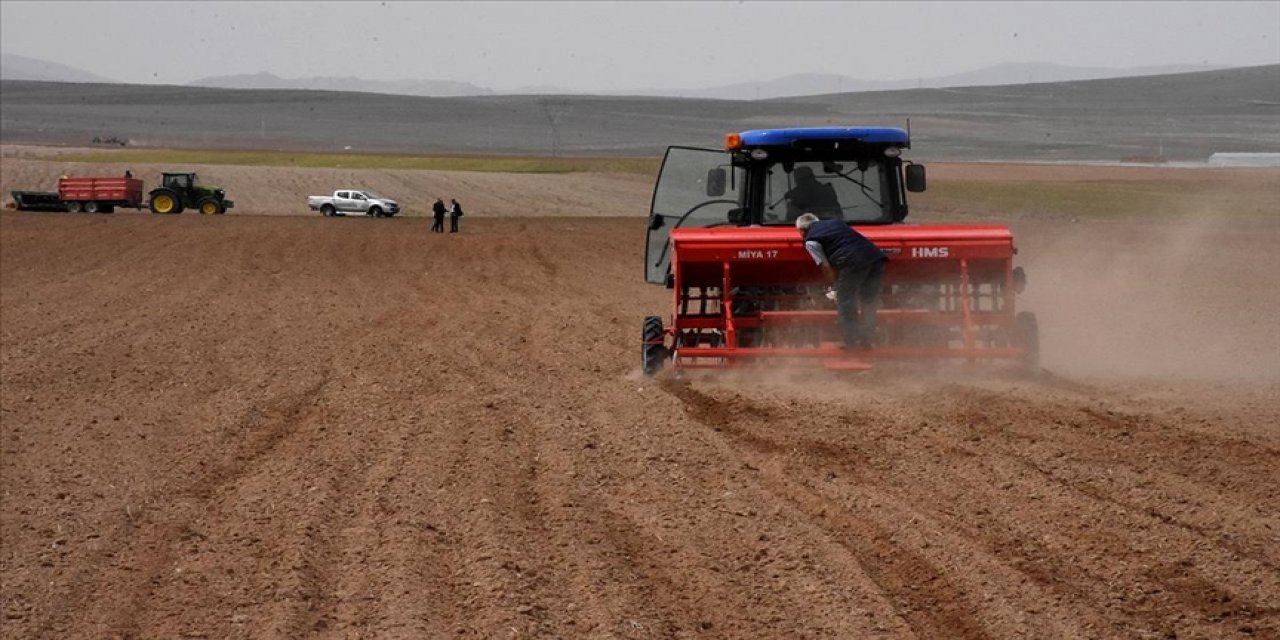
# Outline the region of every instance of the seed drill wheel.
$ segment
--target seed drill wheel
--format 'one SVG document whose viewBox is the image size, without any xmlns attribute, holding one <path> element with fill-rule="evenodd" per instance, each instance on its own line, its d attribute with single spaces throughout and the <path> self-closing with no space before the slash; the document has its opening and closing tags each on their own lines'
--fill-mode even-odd
<svg viewBox="0 0 1280 640">
<path fill-rule="evenodd" d="M 217 215 L 222 213 L 222 208 L 219 202 L 213 198 L 205 198 L 200 201 L 197 207 L 200 213 L 204 215 Z"/>
<path fill-rule="evenodd" d="M 150 201 L 150 208 L 153 213 L 162 214 L 172 214 L 180 211 L 180 201 L 175 193 L 168 191 L 163 191 L 152 194 Z"/>
<path fill-rule="evenodd" d="M 1019 312 L 1015 318 L 1018 345 L 1026 349 L 1021 360 L 1023 365 L 1032 368 L 1039 368 L 1040 358 L 1040 351 L 1038 325 L 1035 314 L 1031 312 Z"/>
<path fill-rule="evenodd" d="M 644 375 L 652 376 L 659 372 L 663 367 L 668 354 L 667 350 L 664 344 L 664 333 L 662 319 L 658 316 L 649 316 L 644 319 L 642 338 L 642 364 Z"/>
</svg>

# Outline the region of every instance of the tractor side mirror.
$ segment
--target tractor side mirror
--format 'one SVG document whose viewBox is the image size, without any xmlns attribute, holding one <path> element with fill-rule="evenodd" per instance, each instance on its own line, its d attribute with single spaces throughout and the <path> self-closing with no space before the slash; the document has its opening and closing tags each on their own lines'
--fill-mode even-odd
<svg viewBox="0 0 1280 640">
<path fill-rule="evenodd" d="M 916 164 L 908 164 L 905 170 L 906 176 L 906 187 L 908 192 L 924 192 L 926 189 L 926 171 L 924 165 Z"/>
<path fill-rule="evenodd" d="M 723 196 L 726 190 L 727 174 L 724 168 L 718 167 L 708 171 L 706 183 L 706 192 L 708 196 L 714 197 Z"/>
</svg>

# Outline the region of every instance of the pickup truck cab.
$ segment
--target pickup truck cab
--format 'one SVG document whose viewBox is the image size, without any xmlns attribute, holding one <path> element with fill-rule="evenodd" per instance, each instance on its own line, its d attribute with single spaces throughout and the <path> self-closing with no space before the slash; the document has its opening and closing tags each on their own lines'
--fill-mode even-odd
<svg viewBox="0 0 1280 640">
<path fill-rule="evenodd" d="M 341 189 L 334 192 L 332 196 L 308 196 L 308 205 L 311 211 L 319 211 L 325 216 L 341 216 L 359 214 L 375 217 L 390 217 L 400 212 L 400 205 L 393 200 L 369 190 Z"/>
</svg>

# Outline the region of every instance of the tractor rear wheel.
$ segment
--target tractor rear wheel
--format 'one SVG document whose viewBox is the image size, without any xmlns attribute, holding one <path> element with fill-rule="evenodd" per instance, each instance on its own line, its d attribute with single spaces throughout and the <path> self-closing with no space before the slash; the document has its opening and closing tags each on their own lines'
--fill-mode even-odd
<svg viewBox="0 0 1280 640">
<path fill-rule="evenodd" d="M 180 199 L 173 191 L 161 191 L 152 194 L 150 200 L 150 208 L 153 213 L 162 214 L 170 214 L 179 213 L 181 209 Z"/>
<path fill-rule="evenodd" d="M 205 198 L 198 203 L 197 208 L 202 215 L 217 215 L 222 213 L 222 208 L 220 203 L 214 198 Z"/>
<path fill-rule="evenodd" d="M 86 213 L 98 213 L 100 210 L 98 203 L 94 201 L 88 201 L 83 204 L 83 211 Z"/>
<path fill-rule="evenodd" d="M 642 364 L 644 376 L 653 376 L 662 369 L 668 356 L 668 352 L 664 344 L 664 333 L 662 319 L 658 316 L 649 316 L 644 319 L 642 337 Z"/>
<path fill-rule="evenodd" d="M 1040 360 L 1040 352 L 1038 324 L 1035 314 L 1031 312 L 1019 312 L 1015 318 L 1017 341 L 1018 345 L 1024 349 L 1024 353 L 1021 359 L 1022 364 L 1031 368 L 1039 368 Z"/>
<path fill-rule="evenodd" d="M 67 202 L 67 207 L 69 212 L 74 213 L 78 213 L 81 211 L 82 207 L 81 203 L 77 201 Z"/>
</svg>

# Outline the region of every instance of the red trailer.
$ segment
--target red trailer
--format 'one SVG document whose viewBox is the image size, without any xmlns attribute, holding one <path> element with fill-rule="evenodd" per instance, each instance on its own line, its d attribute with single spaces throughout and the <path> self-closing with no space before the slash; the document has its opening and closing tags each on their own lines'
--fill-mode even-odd
<svg viewBox="0 0 1280 640">
<path fill-rule="evenodd" d="M 128 176 L 120 177 L 64 177 L 59 180 L 58 196 L 71 212 L 83 211 L 89 213 L 111 213 L 117 206 L 139 209 L 143 206 L 144 181 Z"/>
</svg>

